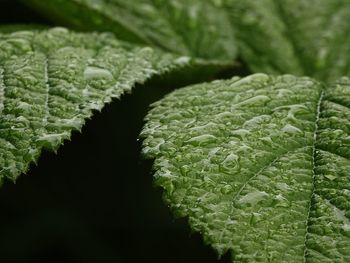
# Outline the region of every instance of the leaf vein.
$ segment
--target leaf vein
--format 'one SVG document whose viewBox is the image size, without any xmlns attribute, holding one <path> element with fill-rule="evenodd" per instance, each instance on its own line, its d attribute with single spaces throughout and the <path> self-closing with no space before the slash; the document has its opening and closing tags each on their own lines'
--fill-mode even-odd
<svg viewBox="0 0 350 263">
<path fill-rule="evenodd" d="M 279 155 L 271 161 L 262 167 L 256 172 L 241 186 L 239 190 L 235 195 L 232 200 L 232 207 L 230 212 L 229 215 L 231 215 L 233 214 L 234 206 L 235 208 L 234 204 L 237 200 L 237 199 L 245 188 L 252 180 L 258 176 L 264 171 L 268 168 L 275 164 L 276 162 L 284 156 L 296 151 L 310 147 L 311 146 L 301 146 L 303 147 L 298 147 L 291 150 L 285 152 L 280 155 Z M 223 234 L 224 232 L 222 231 L 219 238 L 219 242 L 222 242 L 223 240 Z M 228 222 L 227 222 L 224 227 L 223 229 L 226 229 Z"/>
<path fill-rule="evenodd" d="M 315 193 L 315 189 L 316 169 L 316 149 L 317 141 L 318 135 L 317 137 L 319 127 L 318 124 L 320 117 L 321 110 L 321 106 L 324 96 L 324 92 L 323 90 L 320 94 L 317 104 L 316 113 L 315 125 L 313 139 L 312 151 L 313 149 L 312 158 L 312 167 L 313 165 L 312 174 L 313 174 L 312 181 L 312 190 L 310 198 L 310 201 L 307 214 L 306 223 L 306 227 L 304 239 L 304 262 L 306 262 L 306 257 L 308 248 L 307 247 L 307 242 L 309 227 L 310 214 L 312 207 L 312 201 L 314 197 Z"/>
</svg>

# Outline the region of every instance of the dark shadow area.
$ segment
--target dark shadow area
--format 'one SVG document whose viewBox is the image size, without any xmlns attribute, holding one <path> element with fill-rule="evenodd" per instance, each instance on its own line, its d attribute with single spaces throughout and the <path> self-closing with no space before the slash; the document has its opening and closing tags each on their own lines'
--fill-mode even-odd
<svg viewBox="0 0 350 263">
<path fill-rule="evenodd" d="M 156 78 L 145 85 L 138 85 L 132 95 L 124 95 L 121 100 L 107 105 L 101 113 L 96 113 L 83 129 L 81 133 L 74 133 L 71 140 L 59 149 L 57 154 L 44 152 L 39 161 L 37 166 L 33 165 L 29 173 L 20 177 L 16 183 L 6 182 L 0 189 L 0 263 L 59 263 L 82 262 L 87 263 L 104 262 L 183 263 L 230 262 L 229 254 L 218 261 L 217 255 L 209 246 L 205 246 L 200 235 L 192 232 L 185 219 L 174 219 L 168 207 L 163 203 L 161 189 L 154 187 L 152 180 L 152 161 L 140 160 L 141 143 L 138 139 L 149 105 L 177 87 L 204 78 L 213 69 L 207 68 L 194 73 L 187 70 L 187 77 L 180 71 L 176 76 Z M 0 23 L 23 22 L 47 23 L 46 21 L 13 0 L 0 0 Z M 233 72 L 231 68 L 218 76 L 224 78 L 236 74 L 245 75 L 247 70 Z M 193 80 L 193 73 L 198 77 Z"/>
<path fill-rule="evenodd" d="M 20 3 L 16 0 L 0 0 L 0 25 L 5 24 L 42 24 L 51 25 L 52 23 L 35 12 L 29 8 Z"/>
</svg>

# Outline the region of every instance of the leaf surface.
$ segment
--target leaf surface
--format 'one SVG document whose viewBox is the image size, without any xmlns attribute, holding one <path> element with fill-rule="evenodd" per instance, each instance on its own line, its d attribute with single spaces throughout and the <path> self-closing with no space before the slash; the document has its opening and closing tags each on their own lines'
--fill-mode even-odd
<svg viewBox="0 0 350 263">
<path fill-rule="evenodd" d="M 217 7 L 212 1 L 208 0 L 201 1 L 191 0 L 170 1 L 166 0 L 72 0 L 52 0 L 48 1 L 34 0 L 27 0 L 23 2 L 41 11 L 51 19 L 62 22 L 79 29 L 90 30 L 109 31 L 114 32 L 119 39 L 156 46 L 171 52 L 196 57 L 219 60 L 220 59 L 228 61 L 234 59 L 236 54 L 236 48 L 232 30 L 227 13 L 221 7 Z"/>
<path fill-rule="evenodd" d="M 141 136 L 145 138 L 143 152 L 146 157 L 155 159 L 154 165 L 156 182 L 165 189 L 165 199 L 177 214 L 188 217 L 192 227 L 203 234 L 205 241 L 213 245 L 220 254 L 231 250 L 233 262 L 346 262 L 350 260 L 350 115 L 350 79 L 342 78 L 329 88 L 310 78 L 287 75 L 274 77 L 263 74 L 256 74 L 241 79 L 236 77 L 230 80 L 201 84 L 177 90 L 152 106 Z"/>
<path fill-rule="evenodd" d="M 42 149 L 57 150 L 64 140 L 70 138 L 71 130 L 80 130 L 87 118 L 91 117 L 93 110 L 101 110 L 103 105 L 131 90 L 136 83 L 143 83 L 154 75 L 158 75 L 187 66 L 192 65 L 192 60 L 188 57 L 178 57 L 160 52 L 147 47 L 139 48 L 124 44 L 117 40 L 110 34 L 84 33 L 73 33 L 61 27 L 48 30 L 38 31 L 22 31 L 6 34 L 0 34 L 0 176 L 0 183 L 6 178 L 14 180 L 19 174 L 27 170 L 30 162 L 36 161 Z"/>
<path fill-rule="evenodd" d="M 236 32 L 241 54 L 251 69 L 256 72 L 263 72 L 276 74 L 283 73 L 312 76 L 322 80 L 333 80 L 350 74 L 350 60 L 348 55 L 350 50 L 349 42 L 350 38 L 350 2 L 345 0 L 336 0 L 332 1 L 324 0 L 313 0 L 309 1 L 297 0 L 288 0 L 284 1 L 274 0 L 263 0 L 259 1 L 249 0 L 224 0 L 225 4 Z"/>
</svg>

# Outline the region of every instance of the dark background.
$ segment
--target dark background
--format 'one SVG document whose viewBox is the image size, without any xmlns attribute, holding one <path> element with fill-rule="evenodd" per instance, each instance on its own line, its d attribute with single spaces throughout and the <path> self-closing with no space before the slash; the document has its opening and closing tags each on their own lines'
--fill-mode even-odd
<svg viewBox="0 0 350 263">
<path fill-rule="evenodd" d="M 81 133 L 73 133 L 72 141 L 68 141 L 58 150 L 57 154 L 44 152 L 36 166 L 32 165 L 29 173 L 21 176 L 16 183 L 6 182 L 0 189 L 0 263 L 37 262 L 66 263 L 73 262 L 160 262 L 164 263 L 187 262 L 229 262 L 229 254 L 218 260 L 217 254 L 208 246 L 204 245 L 200 235 L 191 231 L 186 219 L 174 219 L 171 212 L 162 200 L 162 190 L 152 184 L 152 161 L 145 161 L 140 158 L 140 143 L 137 139 L 149 104 L 179 86 L 168 76 L 157 81 L 149 82 L 136 88 L 132 95 L 124 95 L 121 100 L 106 106 L 101 113 L 96 113 L 83 129 Z M 14 0 L 0 0 L 0 24 L 21 23 L 38 23 L 50 25 L 53 24 Z"/>
</svg>

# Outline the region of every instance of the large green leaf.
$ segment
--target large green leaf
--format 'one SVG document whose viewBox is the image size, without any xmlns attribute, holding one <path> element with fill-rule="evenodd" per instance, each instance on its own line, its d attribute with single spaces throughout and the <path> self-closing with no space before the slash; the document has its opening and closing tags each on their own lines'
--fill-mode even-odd
<svg viewBox="0 0 350 263">
<path fill-rule="evenodd" d="M 346 0 L 310 0 L 306 1 L 300 0 L 224 0 L 237 34 L 242 55 L 252 70 L 256 72 L 281 73 L 314 76 L 323 80 L 329 80 L 350 74 L 350 44 L 350 2 Z"/>
<path fill-rule="evenodd" d="M 346 78 L 341 79 L 331 86 L 326 86 L 310 78 L 300 78 L 289 75 L 274 77 L 262 74 L 256 74 L 241 79 L 237 77 L 229 80 L 201 84 L 178 90 L 153 105 L 141 136 L 145 138 L 143 151 L 147 158 L 155 158 L 156 182 L 165 189 L 165 199 L 177 214 L 188 217 L 192 227 L 203 234 L 206 242 L 212 244 L 220 254 L 231 250 L 233 262 L 350 262 L 350 80 Z"/>
<path fill-rule="evenodd" d="M 195 0 L 182 0 L 178 1 L 160 0 L 54 0 L 47 1 L 37 0 L 24 0 L 23 2 L 40 11 L 49 18 L 80 29 L 110 31 L 115 33 L 118 38 L 129 41 L 146 44 L 151 44 L 176 53 L 209 59 L 231 60 L 235 57 L 236 51 L 232 30 L 227 13 L 222 8 L 215 5 L 214 1 L 208 0 L 199 1 Z"/>
<path fill-rule="evenodd" d="M 154 76 L 193 65 L 193 61 L 188 57 L 178 57 L 160 52 L 147 47 L 142 48 L 129 46 L 118 41 L 111 34 L 83 33 L 75 33 L 61 28 L 39 31 L 19 31 L 14 33 L 0 34 L 0 168 L 0 183 L 6 178 L 14 179 L 21 173 L 26 171 L 30 162 L 36 160 L 43 147 L 55 151 L 64 140 L 69 138 L 72 130 L 80 130 L 86 118 L 91 117 L 93 110 L 101 110 L 104 104 L 110 102 L 112 98 L 119 98 L 124 92 L 130 92 L 135 83 L 142 83 Z"/>
</svg>

